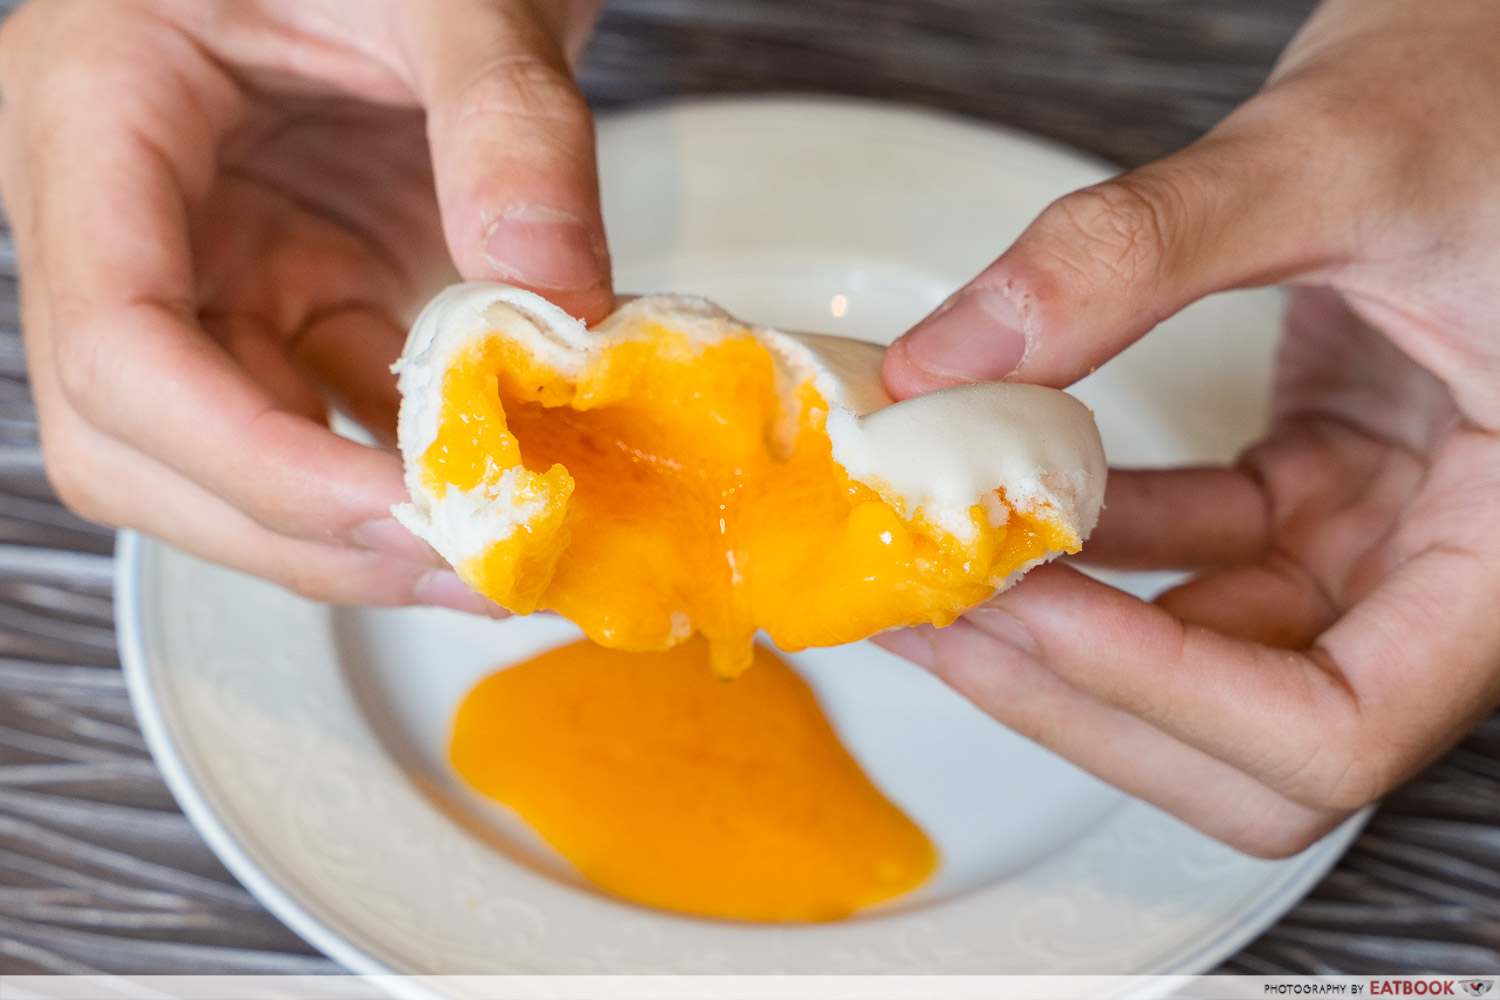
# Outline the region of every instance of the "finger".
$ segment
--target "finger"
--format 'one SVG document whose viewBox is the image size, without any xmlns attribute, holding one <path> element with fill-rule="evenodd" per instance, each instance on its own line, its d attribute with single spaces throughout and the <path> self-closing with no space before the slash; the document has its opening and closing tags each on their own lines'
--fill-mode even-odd
<svg viewBox="0 0 1500 1000">
<path fill-rule="evenodd" d="M 1343 181 L 1324 157 L 1315 157 L 1254 101 L 1213 133 L 1176 155 L 1067 196 L 1050 205 L 996 262 L 893 345 L 884 363 L 887 386 L 898 398 L 962 382 L 1010 379 L 1062 387 L 1073 382 L 1191 302 L 1215 290 L 1275 283 L 1321 270 L 1347 255 L 1348 228 L 1338 221 L 1354 208 L 1346 190 L 1328 193 Z"/>
<path fill-rule="evenodd" d="M 992 600 L 989 606 L 1010 615 L 1017 623 L 1007 638 L 1081 690 L 1234 767 L 1294 801 L 1330 808 L 1356 808 L 1385 790 L 1373 791 L 1357 802 L 1324 795 L 1333 791 L 1309 780 L 1314 771 L 1320 776 L 1353 745 L 1361 711 L 1344 674 L 1327 658 L 1298 651 L 1269 648 L 1182 621 L 1160 609 L 1059 565 L 1035 569 L 1022 583 Z"/>
<path fill-rule="evenodd" d="M 390 506 L 407 498 L 399 462 L 389 454 L 344 440 L 313 421 L 288 411 L 249 378 L 226 352 L 198 329 L 186 218 L 187 204 L 201 195 L 216 133 L 234 119 L 230 98 L 216 93 L 218 69 L 194 64 L 202 55 L 172 35 L 154 45 L 179 46 L 184 76 L 136 81 L 127 99 L 100 90 L 123 86 L 116 63 L 123 55 L 139 55 L 129 43 L 110 49 L 84 75 L 64 67 L 48 85 L 44 109 L 69 96 L 81 105 L 41 129 L 29 129 L 36 250 L 27 257 L 41 266 L 50 322 L 33 331 L 40 368 L 56 372 L 54 385 L 85 420 L 205 487 L 277 533 L 328 543 L 352 542 L 362 525 L 388 522 Z"/>
<path fill-rule="evenodd" d="M 347 558 L 333 555 L 346 548 L 356 553 L 374 553 L 421 566 L 424 572 L 445 565 L 439 556 L 391 517 L 387 508 L 352 529 L 341 544 L 317 543 L 315 550 L 288 545 L 295 540 L 257 524 L 254 533 L 244 526 L 257 523 L 221 498 L 77 416 L 57 383 L 59 374 L 53 364 L 33 364 L 31 376 L 38 407 L 49 477 L 62 500 L 83 516 L 114 525 L 127 525 L 151 531 L 201 556 L 279 580 L 302 593 L 328 600 L 354 600 L 353 595 L 364 594 L 357 603 L 409 603 L 402 599 L 377 599 L 379 594 L 367 592 L 377 579 L 344 581 L 352 590 L 337 590 L 340 568 L 355 565 Z M 29 301 L 26 319 L 32 342 L 44 341 L 50 309 L 43 298 Z M 275 567 L 292 567 L 293 580 Z M 233 518 L 219 508 L 236 511 Z"/>
<path fill-rule="evenodd" d="M 324 390 L 335 407 L 371 432 L 382 444 L 394 449 L 400 398 L 390 367 L 401 351 L 406 335 L 382 311 L 353 305 L 314 317 L 289 347 L 296 366 Z"/>
<path fill-rule="evenodd" d="M 439 197 L 448 246 L 463 277 L 500 279 L 538 291 L 572 313 L 592 322 L 607 314 L 613 302 L 596 173 L 593 125 L 589 110 L 573 79 L 553 27 L 540 19 L 530 4 L 498 4 L 476 0 L 458 0 L 442 5 L 440 14 L 427 4 L 408 5 L 405 31 L 412 40 L 412 69 L 429 116 L 429 130 Z"/>
<path fill-rule="evenodd" d="M 327 404 L 322 395 L 308 377 L 293 364 L 279 338 L 262 324 L 247 317 L 201 313 L 200 320 L 203 330 L 222 346 L 233 362 L 281 408 L 317 423 L 326 422 Z"/>
<path fill-rule="evenodd" d="M 407 499 L 400 459 L 389 453 L 344 439 L 317 422 L 282 409 L 215 344 L 173 314 L 152 305 L 122 309 L 109 324 L 95 318 L 56 329 L 56 368 L 59 384 L 71 407 L 99 430 L 120 439 L 223 498 L 276 533 L 327 543 L 349 543 L 364 525 L 388 520 L 391 506 Z M 150 393 L 149 405 L 142 405 L 142 392 Z"/>
<path fill-rule="evenodd" d="M 1266 552 L 1258 563 L 1205 574 L 1158 596 L 1153 603 L 1174 617 L 1243 640 L 1266 646 L 1287 649 L 1304 649 L 1336 621 L 1340 610 L 1335 601 L 1301 564 L 1281 552 Z"/>
<path fill-rule="evenodd" d="M 1471 429 L 1453 433 L 1426 473 L 1422 494 L 1409 507 L 1387 549 L 1386 565 L 1375 570 L 1380 582 L 1318 641 L 1330 660 L 1342 665 L 1381 746 L 1400 753 L 1402 770 L 1412 770 L 1429 761 L 1500 701 L 1500 629 L 1495 629 L 1495 608 L 1500 605 L 1500 558 L 1494 549 L 1500 536 L 1500 514 L 1492 500 L 1500 486 L 1500 448 L 1492 434 Z"/>
<path fill-rule="evenodd" d="M 49 461 L 49 471 L 60 498 L 75 511 L 102 523 L 131 525 L 194 555 L 276 582 L 311 599 L 343 604 L 376 605 L 428 604 L 499 617 L 506 612 L 474 593 L 414 538 L 404 551 L 398 545 L 378 544 L 364 547 L 322 544 L 283 536 L 264 528 L 224 501 L 162 465 L 54 407 L 47 414 L 47 449 L 53 459 L 65 453 L 66 461 Z"/>
<path fill-rule="evenodd" d="M 1218 468 L 1194 468 L 1165 470 L 1111 470 L 1107 481 L 1105 503 L 1099 522 L 1077 560 L 1088 564 L 1127 569 L 1193 569 L 1246 563 L 1260 554 L 1268 543 L 1270 523 L 1266 497 L 1256 480 L 1242 471 Z"/>
<path fill-rule="evenodd" d="M 1500 640 L 1489 627 L 1500 585 L 1486 569 L 1478 574 L 1471 554 L 1434 548 L 1409 562 L 1304 651 L 1274 649 L 1192 624 L 1062 567 L 1046 567 L 991 602 L 1019 622 L 1009 639 L 1084 691 L 1239 769 L 1291 800 L 1317 808 L 1354 809 L 1382 795 L 1428 762 L 1500 698 L 1494 663 L 1500 661 Z"/>
<path fill-rule="evenodd" d="M 980 607 L 955 624 L 940 629 L 924 626 L 879 635 L 872 641 L 923 666 L 1007 727 L 1055 752 L 1106 781 L 1173 814 L 1211 836 L 1257 856 L 1278 857 L 1298 852 L 1337 824 L 1345 814 L 1295 805 L 1236 769 L 1169 736 L 1132 715 L 1083 693 L 1006 639 L 1015 622 L 1005 614 Z"/>
</svg>

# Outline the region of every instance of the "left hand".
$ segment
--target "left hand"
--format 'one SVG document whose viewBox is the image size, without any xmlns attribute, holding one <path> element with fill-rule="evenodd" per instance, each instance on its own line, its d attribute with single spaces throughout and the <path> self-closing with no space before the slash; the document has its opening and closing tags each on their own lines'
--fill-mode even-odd
<svg viewBox="0 0 1500 1000">
<path fill-rule="evenodd" d="M 876 641 L 930 669 L 1008 726 L 1241 850 L 1270 857 L 1296 852 L 1430 762 L 1500 701 L 1500 174 L 1499 7 L 1490 0 L 1327 0 L 1297 38 L 1263 92 L 1184 152 L 1056 202 L 984 273 L 894 346 L 886 357 L 886 381 L 897 397 L 965 381 L 1002 378 L 1066 386 L 1193 300 L 1219 289 L 1276 283 L 1297 284 L 1279 357 L 1270 431 L 1234 468 L 1112 473 L 1104 517 L 1084 557 L 1120 567 L 1199 569 L 1193 580 L 1146 604 L 1062 565 L 1045 566 L 952 626 L 891 632 Z"/>
<path fill-rule="evenodd" d="M 343 603 L 434 604 L 500 615 L 391 515 L 391 505 L 408 499 L 399 455 L 337 436 L 327 425 L 331 406 L 392 440 L 399 398 L 390 371 L 412 310 L 452 274 L 524 285 L 594 322 L 614 303 L 597 186 L 592 117 L 569 69 L 594 22 L 596 0 L 362 0 L 322 4 L 280 0 L 36 0 L 9 14 L 0 33 L 0 185 L 16 239 L 28 364 L 49 478 L 62 502 L 89 519 L 145 531 L 193 554 L 276 582 L 314 599 Z"/>
</svg>

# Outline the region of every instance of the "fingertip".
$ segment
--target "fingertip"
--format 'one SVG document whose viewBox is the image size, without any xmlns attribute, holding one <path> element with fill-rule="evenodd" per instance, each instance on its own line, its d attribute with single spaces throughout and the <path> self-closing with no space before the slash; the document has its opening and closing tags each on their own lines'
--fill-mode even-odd
<svg viewBox="0 0 1500 1000">
<path fill-rule="evenodd" d="M 900 628 L 878 634 L 869 639 L 872 643 L 925 669 L 933 669 L 936 659 L 935 650 L 923 626 Z"/>
<path fill-rule="evenodd" d="M 963 380 L 937 376 L 912 362 L 907 349 L 907 337 L 903 336 L 887 348 L 882 364 L 882 375 L 886 389 L 893 399 L 901 400 L 934 390 L 964 384 Z"/>
<path fill-rule="evenodd" d="M 485 233 L 480 265 L 486 273 L 482 277 L 496 277 L 545 294 L 583 295 L 609 285 L 609 262 L 602 231 L 597 224 L 564 210 L 545 205 L 528 204 L 509 208 L 491 221 Z"/>
<path fill-rule="evenodd" d="M 1082 623 L 1091 621 L 1090 614 L 1104 615 L 1117 609 L 1117 602 L 1122 600 L 1131 605 L 1140 603 L 1136 599 L 1069 566 L 1055 562 L 1031 569 L 1021 581 L 993 597 L 984 607 L 989 614 L 987 631 L 1002 631 L 998 626 L 1004 624 L 1001 614 L 1015 622 L 1011 642 L 1021 648 L 1035 649 L 1040 641 L 1044 646 L 1047 635 L 1056 630 L 1076 628 Z M 1102 617 L 1092 623 L 1096 627 L 1104 627 Z"/>
<path fill-rule="evenodd" d="M 375 518 L 355 527 L 351 533 L 354 544 L 369 551 L 432 567 L 444 567 L 447 563 L 426 542 L 419 538 L 393 517 Z"/>
<path fill-rule="evenodd" d="M 615 297 L 612 287 L 607 283 L 579 292 L 553 293 L 543 293 L 548 299 L 571 315 L 592 326 L 601 321 L 613 311 L 615 303 Z"/>
<path fill-rule="evenodd" d="M 997 604 L 983 604 L 966 613 L 963 619 L 993 638 L 1025 653 L 1035 655 L 1039 651 L 1035 638 L 1022 620 Z"/>
<path fill-rule="evenodd" d="M 501 619 L 509 617 L 511 612 L 476 593 L 452 569 L 434 569 L 420 577 L 413 588 L 412 604 L 448 608 L 466 613 Z"/>
<path fill-rule="evenodd" d="M 1003 380 L 1016 374 L 1029 354 L 1030 343 L 1023 316 L 1005 290 L 975 284 L 962 289 L 904 335 L 888 351 L 885 373 L 889 391 L 899 398 L 954 385 Z"/>
<path fill-rule="evenodd" d="M 609 256 L 600 221 L 582 219 L 572 213 L 542 205 L 528 205 L 506 211 L 490 224 L 484 235 L 482 252 L 471 266 L 462 269 L 465 279 L 498 280 L 542 295 L 561 309 L 591 325 L 603 319 L 613 309 L 614 299 Z"/>
</svg>

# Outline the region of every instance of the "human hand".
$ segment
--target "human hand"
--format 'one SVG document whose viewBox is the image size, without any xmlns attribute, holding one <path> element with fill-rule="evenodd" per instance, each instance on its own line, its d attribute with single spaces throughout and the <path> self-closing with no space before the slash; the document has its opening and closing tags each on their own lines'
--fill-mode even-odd
<svg viewBox="0 0 1500 1000">
<path fill-rule="evenodd" d="M 1327 0 L 1289 48 L 1264 91 L 1183 152 L 1054 203 L 997 262 L 889 350 L 884 374 L 897 397 L 965 381 L 1003 378 L 1065 386 L 1195 299 L 1219 289 L 1280 283 L 1296 285 L 1277 366 L 1270 430 L 1233 468 L 1111 473 L 1105 515 L 1084 556 L 1117 567 L 1199 569 L 1198 576 L 1148 605 L 1061 565 L 1044 567 L 951 627 L 894 632 L 876 641 L 928 668 L 1008 726 L 1241 850 L 1272 857 L 1296 852 L 1430 762 L 1500 701 L 1500 277 L 1500 6 L 1485 0 Z"/>
<path fill-rule="evenodd" d="M 595 178 L 592 122 L 568 70 L 595 18 L 596 1 L 377 0 L 329 5 L 277 0 L 53 0 L 23 5 L 0 31 L 0 185 L 17 239 L 28 358 L 49 475 L 63 502 L 93 520 L 143 529 L 187 550 L 329 601 L 377 604 L 434 603 L 476 611 L 494 610 L 390 516 L 390 506 L 407 498 L 398 457 L 339 437 L 326 427 L 329 402 L 389 441 L 398 400 L 388 367 L 399 352 L 409 314 L 456 266 L 465 278 L 500 278 L 545 294 L 573 313 L 597 320 L 613 301 Z"/>
</svg>

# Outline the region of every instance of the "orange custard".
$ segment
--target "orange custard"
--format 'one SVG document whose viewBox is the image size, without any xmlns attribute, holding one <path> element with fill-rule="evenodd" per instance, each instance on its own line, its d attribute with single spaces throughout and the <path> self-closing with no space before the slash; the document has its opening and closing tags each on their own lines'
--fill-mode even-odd
<svg viewBox="0 0 1500 1000">
<path fill-rule="evenodd" d="M 749 665 L 754 634 L 763 628 L 785 649 L 841 644 L 900 624 L 946 623 L 989 596 L 1009 574 L 1055 551 L 1077 551 L 1081 543 L 1049 510 L 1011 513 L 993 525 L 978 502 L 968 511 L 973 537 L 963 541 L 916 516 L 905 516 L 869 486 L 852 480 L 834 460 L 825 426 L 829 405 L 809 381 L 796 389 L 794 430 L 786 437 L 784 405 L 771 352 L 747 332 L 705 345 L 660 324 L 642 322 L 638 338 L 599 350 L 580 374 L 565 379 L 511 342 L 495 337 L 469 347 L 444 374 L 439 434 L 421 457 L 425 485 L 432 493 L 492 491 L 531 514 L 522 527 L 456 567 L 475 589 L 516 613 L 555 609 L 604 646 L 636 651 L 664 650 L 696 631 L 708 638 L 715 672 L 734 677 Z"/>
<path fill-rule="evenodd" d="M 476 790 L 511 807 L 589 880 L 608 892 L 648 905 L 707 916 L 766 921 L 831 921 L 907 891 L 924 881 L 936 865 L 936 851 L 924 833 L 875 787 L 841 744 L 808 687 L 779 657 L 761 645 L 753 648 L 754 667 L 732 682 L 719 681 L 708 668 L 709 644 L 698 637 L 661 652 L 627 653 L 580 640 L 489 676 L 465 697 L 455 721 L 450 757 L 459 774 Z"/>
</svg>

